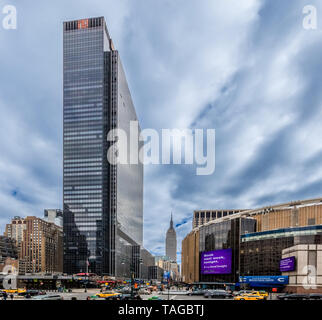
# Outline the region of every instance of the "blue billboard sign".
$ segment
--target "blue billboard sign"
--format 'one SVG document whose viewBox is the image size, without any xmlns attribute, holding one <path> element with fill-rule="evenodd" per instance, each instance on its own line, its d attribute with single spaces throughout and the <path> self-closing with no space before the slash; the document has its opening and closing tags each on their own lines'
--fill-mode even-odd
<svg viewBox="0 0 322 320">
<path fill-rule="evenodd" d="M 169 280 L 170 278 L 170 272 L 165 271 L 163 275 L 164 280 Z"/>
<path fill-rule="evenodd" d="M 287 276 L 241 276 L 239 279 L 240 283 L 244 283 L 255 286 L 259 286 L 264 285 L 262 286 L 271 285 L 287 285 L 289 282 L 289 277 Z"/>
</svg>

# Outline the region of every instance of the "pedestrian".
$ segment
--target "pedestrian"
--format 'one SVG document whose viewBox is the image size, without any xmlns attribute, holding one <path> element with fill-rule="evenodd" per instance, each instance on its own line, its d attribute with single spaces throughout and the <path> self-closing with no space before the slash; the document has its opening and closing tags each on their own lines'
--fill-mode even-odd
<svg viewBox="0 0 322 320">
<path fill-rule="evenodd" d="M 11 292 L 10 297 L 12 301 L 14 298 L 14 296 Z"/>
<path fill-rule="evenodd" d="M 7 293 L 5 291 L 3 294 L 3 300 L 7 300 Z"/>
</svg>

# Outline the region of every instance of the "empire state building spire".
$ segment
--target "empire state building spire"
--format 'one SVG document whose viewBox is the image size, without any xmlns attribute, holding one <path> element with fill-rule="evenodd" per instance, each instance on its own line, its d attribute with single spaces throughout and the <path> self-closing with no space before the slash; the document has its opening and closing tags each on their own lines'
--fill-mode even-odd
<svg viewBox="0 0 322 320">
<path fill-rule="evenodd" d="M 171 211 L 171 213 L 170 226 L 167 232 L 166 237 L 166 256 L 168 256 L 171 260 L 176 262 L 177 260 L 177 255 L 176 253 L 177 249 L 177 245 L 176 232 L 173 225 L 173 216 Z"/>
</svg>

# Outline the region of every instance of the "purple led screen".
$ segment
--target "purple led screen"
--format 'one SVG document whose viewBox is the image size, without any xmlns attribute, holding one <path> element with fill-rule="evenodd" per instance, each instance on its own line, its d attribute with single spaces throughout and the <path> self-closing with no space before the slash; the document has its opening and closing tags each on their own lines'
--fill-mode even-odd
<svg viewBox="0 0 322 320">
<path fill-rule="evenodd" d="M 281 261 L 280 259 L 280 271 L 283 272 L 287 272 L 294 271 L 295 269 L 295 257 L 293 256 L 291 257 L 282 259 Z"/>
<path fill-rule="evenodd" d="M 201 274 L 205 275 L 208 274 L 231 274 L 232 250 L 230 249 L 225 249 L 223 250 L 218 250 L 214 251 L 204 252 L 201 255 Z"/>
</svg>

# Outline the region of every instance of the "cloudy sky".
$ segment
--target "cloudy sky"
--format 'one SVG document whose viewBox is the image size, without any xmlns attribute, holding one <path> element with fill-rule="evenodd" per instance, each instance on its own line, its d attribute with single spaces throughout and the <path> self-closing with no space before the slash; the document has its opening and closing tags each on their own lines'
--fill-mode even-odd
<svg viewBox="0 0 322 320">
<path fill-rule="evenodd" d="M 0 0 L 0 13 L 5 4 L 15 5 L 18 13 L 17 30 L 5 30 L 0 27 L 0 232 L 12 216 L 43 215 L 43 208 L 62 208 L 62 21 L 87 17 L 104 16 L 115 45 L 119 50 L 142 128 L 216 128 L 216 172 L 209 176 L 196 176 L 194 167 L 173 165 L 145 167 L 144 230 L 144 245 L 155 254 L 164 254 L 164 237 L 173 211 L 178 237 L 179 253 L 182 239 L 191 229 L 191 219 L 194 209 L 249 208 L 289 201 L 322 196 L 322 7 L 318 1 L 226 0 L 83 0 L 53 1 L 35 0 L 31 1 Z M 318 30 L 305 30 L 302 25 L 303 7 L 308 4 L 316 5 L 318 12 Z"/>
</svg>

